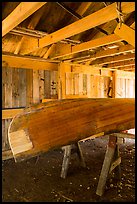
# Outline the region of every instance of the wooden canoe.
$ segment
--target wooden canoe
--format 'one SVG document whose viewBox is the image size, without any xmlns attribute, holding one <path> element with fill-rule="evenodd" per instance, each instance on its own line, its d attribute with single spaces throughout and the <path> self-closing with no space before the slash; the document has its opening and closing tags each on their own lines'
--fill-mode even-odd
<svg viewBox="0 0 137 204">
<path fill-rule="evenodd" d="M 20 161 L 37 155 L 59 147 L 73 143 L 90 136 L 102 132 L 105 134 L 114 133 L 130 129 L 135 127 L 135 99 L 119 98 L 88 98 L 86 99 L 65 99 L 47 102 L 43 103 L 24 109 L 22 113 L 20 113 L 14 117 L 9 127 L 8 132 L 8 136 L 9 142 L 15 161 Z"/>
</svg>

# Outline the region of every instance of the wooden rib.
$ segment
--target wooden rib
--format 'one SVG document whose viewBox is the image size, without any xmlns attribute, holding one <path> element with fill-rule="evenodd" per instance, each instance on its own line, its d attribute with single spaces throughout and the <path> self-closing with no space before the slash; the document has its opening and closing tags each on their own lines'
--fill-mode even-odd
<svg viewBox="0 0 137 204">
<path fill-rule="evenodd" d="M 5 35 L 15 27 L 18 25 L 27 18 L 31 15 L 37 10 L 45 4 L 47 2 L 21 2 L 10 14 L 10 16 L 9 14 L 7 18 L 2 21 L 2 38 Z"/>
<path fill-rule="evenodd" d="M 126 41 L 130 44 L 135 47 L 135 30 L 134 30 L 128 26 L 124 24 L 123 23 L 119 29 L 119 23 L 114 32 L 114 33 Z"/>
<path fill-rule="evenodd" d="M 111 57 L 113 56 L 109 57 L 106 57 L 95 60 L 90 63 L 90 65 L 93 65 L 98 64 L 102 65 L 110 63 L 117 62 L 125 60 L 125 61 L 131 59 L 135 59 L 135 54 L 134 53 L 130 53 L 128 54 L 115 56 Z"/>
<path fill-rule="evenodd" d="M 33 69 L 36 70 L 48 70 L 57 71 L 58 69 L 57 63 L 53 63 L 45 61 L 44 59 L 32 57 L 18 56 L 14 55 L 2 54 L 2 63 L 6 65 L 8 66 L 6 67 L 14 68 L 12 67 L 17 68 Z"/>
<path fill-rule="evenodd" d="M 123 67 L 128 66 L 135 65 L 135 60 L 126 60 L 128 61 L 123 61 L 109 64 L 108 63 L 107 68 L 118 68 L 122 67 L 125 68 Z"/>
</svg>

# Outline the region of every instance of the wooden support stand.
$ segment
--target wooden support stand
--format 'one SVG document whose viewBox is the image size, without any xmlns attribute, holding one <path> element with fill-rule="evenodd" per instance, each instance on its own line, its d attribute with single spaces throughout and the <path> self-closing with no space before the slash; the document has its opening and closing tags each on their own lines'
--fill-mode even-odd
<svg viewBox="0 0 137 204">
<path fill-rule="evenodd" d="M 116 178 L 119 179 L 121 178 L 121 170 L 120 165 L 121 161 L 121 157 L 119 157 L 119 147 L 118 140 L 117 136 L 111 134 L 109 137 L 109 140 L 106 152 L 105 157 L 102 168 L 98 184 L 96 192 L 97 195 L 102 196 L 104 192 L 105 186 L 107 179 L 109 173 L 110 173 L 115 169 Z"/>
<path fill-rule="evenodd" d="M 65 179 L 66 178 L 68 169 L 71 156 L 73 148 L 73 145 L 67 145 L 66 147 L 65 145 L 62 149 L 64 150 L 64 156 L 62 166 L 61 174 L 60 176 Z M 86 166 L 83 155 L 79 142 L 75 143 L 74 145 L 76 149 L 76 152 L 78 155 L 80 162 L 83 167 L 87 167 Z"/>
</svg>

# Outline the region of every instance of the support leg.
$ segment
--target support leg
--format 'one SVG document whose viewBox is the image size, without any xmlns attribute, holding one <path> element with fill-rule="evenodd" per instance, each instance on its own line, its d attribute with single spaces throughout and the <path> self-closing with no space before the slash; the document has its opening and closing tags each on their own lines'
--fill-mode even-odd
<svg viewBox="0 0 137 204">
<path fill-rule="evenodd" d="M 86 166 L 86 165 L 83 155 L 79 142 L 77 142 L 76 144 L 75 142 L 76 149 L 77 147 L 77 152 L 79 159 L 81 163 L 81 166 L 85 168 Z"/>
<path fill-rule="evenodd" d="M 119 166 L 118 164 L 114 170 L 115 172 L 115 178 L 118 180 L 122 179 L 121 178 L 121 168 L 120 163 Z M 114 156 L 115 161 L 117 158 L 120 158 L 119 149 L 119 144 L 117 144 L 115 149 Z M 117 137 L 117 139 L 118 139 L 118 138 Z"/>
<path fill-rule="evenodd" d="M 65 179 L 67 174 L 69 163 L 71 155 L 71 153 L 72 145 L 68 145 L 64 147 L 64 156 L 62 166 L 61 174 L 61 178 L 64 178 Z"/>
<path fill-rule="evenodd" d="M 102 168 L 98 184 L 96 192 L 97 195 L 102 196 L 104 192 L 106 182 L 108 174 L 109 174 L 110 167 L 113 159 L 116 145 L 116 136 L 109 136 L 109 141 L 106 152 L 105 157 Z"/>
</svg>

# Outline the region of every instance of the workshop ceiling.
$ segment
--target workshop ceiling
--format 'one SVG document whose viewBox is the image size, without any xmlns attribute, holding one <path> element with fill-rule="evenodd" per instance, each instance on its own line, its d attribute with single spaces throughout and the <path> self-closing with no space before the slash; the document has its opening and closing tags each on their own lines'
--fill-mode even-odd
<svg viewBox="0 0 137 204">
<path fill-rule="evenodd" d="M 44 60 L 53 63 L 65 62 L 86 65 L 95 65 L 111 69 L 121 69 L 127 71 L 135 71 L 135 2 L 2 2 L 2 55 L 17 55 L 22 56 L 37 57 L 38 60 L 42 58 Z"/>
</svg>

